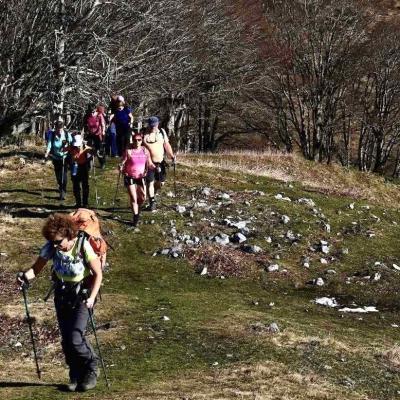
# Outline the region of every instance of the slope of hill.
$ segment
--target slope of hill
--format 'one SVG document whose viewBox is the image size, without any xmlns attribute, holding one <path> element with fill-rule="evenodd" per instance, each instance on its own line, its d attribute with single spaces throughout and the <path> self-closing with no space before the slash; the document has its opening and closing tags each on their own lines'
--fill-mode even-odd
<svg viewBox="0 0 400 400">
<path fill-rule="evenodd" d="M 400 359 L 398 309 L 400 251 L 398 245 L 400 225 L 397 188 L 373 176 L 362 179 L 355 171 L 340 172 L 333 167 L 317 171 L 298 159 L 272 155 L 231 154 L 210 156 L 184 156 L 177 168 L 177 198 L 173 197 L 172 170 L 157 213 L 144 213 L 140 231 L 132 230 L 125 192 L 121 189 L 115 212 L 111 209 L 117 178 L 116 164 L 113 160 L 91 185 L 96 185 L 100 196 L 98 211 L 102 217 L 107 238 L 116 250 L 109 253 L 110 266 L 106 273 L 102 299 L 97 306 L 98 333 L 112 384 L 110 393 L 101 378 L 97 392 L 73 395 L 68 398 L 128 399 L 392 399 L 398 396 Z M 70 192 L 64 205 L 56 200 L 51 166 L 41 164 L 33 152 L 11 156 L 4 150 L 0 156 L 2 163 L 0 197 L 1 266 L 0 285 L 0 378 L 3 399 L 60 399 L 66 396 L 57 389 L 66 378 L 51 302 L 42 301 L 48 287 L 46 272 L 35 282 L 29 293 L 43 372 L 43 383 L 36 379 L 27 326 L 23 322 L 23 304 L 13 285 L 15 273 L 31 263 L 42 243 L 40 228 L 44 217 L 52 211 L 70 211 L 73 201 Z"/>
</svg>

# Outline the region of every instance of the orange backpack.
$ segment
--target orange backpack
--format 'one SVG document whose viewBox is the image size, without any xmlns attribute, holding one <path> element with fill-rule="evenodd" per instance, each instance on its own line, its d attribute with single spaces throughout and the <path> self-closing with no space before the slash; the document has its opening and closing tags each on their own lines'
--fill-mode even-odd
<svg viewBox="0 0 400 400">
<path fill-rule="evenodd" d="M 106 259 L 107 244 L 101 234 L 100 222 L 95 212 L 91 210 L 83 208 L 80 208 L 70 214 L 75 222 L 77 223 L 79 231 L 84 234 L 78 234 L 80 242 L 79 247 L 80 249 L 85 239 L 89 241 L 89 242 L 96 254 L 100 257 L 102 268 L 104 268 Z"/>
</svg>

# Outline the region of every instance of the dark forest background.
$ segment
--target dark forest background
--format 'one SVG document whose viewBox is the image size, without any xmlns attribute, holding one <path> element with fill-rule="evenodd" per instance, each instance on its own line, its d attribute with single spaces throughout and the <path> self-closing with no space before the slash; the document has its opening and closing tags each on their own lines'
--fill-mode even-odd
<svg viewBox="0 0 400 400">
<path fill-rule="evenodd" d="M 325 163 L 338 162 L 345 166 L 356 166 L 361 170 L 388 174 L 398 177 L 400 173 L 400 32 L 399 27 L 400 1 L 323 0 L 170 0 L 150 1 L 62 0 L 0 0 L 0 140 L 4 143 L 15 141 L 22 134 L 41 135 L 55 117 L 61 115 L 71 129 L 80 129 L 88 103 L 109 104 L 111 94 L 123 94 L 132 108 L 138 125 L 149 115 L 159 115 L 177 150 L 209 152 L 229 146 L 250 149 L 272 148 L 279 151 L 298 152 L 307 159 Z"/>
</svg>

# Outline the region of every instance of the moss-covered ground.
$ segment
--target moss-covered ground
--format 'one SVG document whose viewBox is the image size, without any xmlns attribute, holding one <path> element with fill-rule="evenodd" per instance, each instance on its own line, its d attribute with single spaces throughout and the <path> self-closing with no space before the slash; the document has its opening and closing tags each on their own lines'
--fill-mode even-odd
<svg viewBox="0 0 400 400">
<path fill-rule="evenodd" d="M 0 391 L 3 399 L 135 399 L 400 399 L 400 352 L 397 346 L 400 335 L 399 307 L 400 273 L 392 264 L 400 265 L 400 218 L 398 204 L 384 205 L 343 196 L 328 195 L 306 187 L 300 182 L 284 183 L 265 177 L 226 170 L 222 168 L 177 166 L 177 198 L 166 196 L 173 188 L 172 169 L 169 170 L 169 181 L 160 194 L 157 213 L 143 212 L 139 232 L 132 229 L 125 190 L 121 184 L 114 211 L 113 202 L 118 175 L 115 160 L 110 160 L 105 170 L 96 170 L 96 185 L 100 198 L 98 208 L 107 239 L 114 249 L 107 254 L 110 266 L 105 273 L 101 299 L 96 308 L 98 334 L 112 389 L 107 390 L 102 374 L 96 391 L 72 394 L 61 391 L 59 385 L 65 382 L 67 376 L 57 336 L 53 332 L 56 325 L 51 301 L 42 302 L 50 283 L 46 271 L 35 282 L 29 292 L 31 312 L 36 319 L 36 330 L 43 376 L 42 382 L 37 379 L 26 324 L 18 324 L 24 317 L 22 298 L 12 284 L 16 272 L 29 267 L 43 242 L 40 232 L 44 217 L 50 212 L 71 210 L 74 204 L 70 182 L 67 200 L 62 204 L 58 200 L 51 166 L 29 157 L 23 162 L 17 158 L 3 157 L 3 171 L 0 177 L 0 265 L 1 271 L 0 316 L 3 327 L 0 343 Z M 172 244 L 171 220 L 179 234 L 198 235 L 205 244 L 206 237 L 222 232 L 230 234 L 237 230 L 221 223 L 225 218 L 251 220 L 248 242 L 262 247 L 262 254 L 246 256 L 252 272 L 242 277 L 213 278 L 199 275 L 188 258 L 171 258 L 153 253 Z M 336 309 L 316 305 L 313 300 L 323 296 L 335 297 L 342 306 L 376 306 L 379 312 L 362 314 L 342 313 Z M 268 324 L 278 323 L 280 333 L 253 330 L 254 323 Z M 318 247 L 319 240 L 326 240 L 331 247 L 328 255 L 321 254 Z M 175 211 L 176 204 L 184 205 L 194 212 L 180 214 Z M 266 272 L 264 268 L 273 263 L 279 264 L 279 272 Z M 232 201 L 227 203 L 218 199 L 219 193 L 229 193 Z M 299 203 L 300 198 L 313 199 L 315 208 Z M 288 231 L 301 235 L 294 243 L 286 237 Z M 326 284 L 318 287 L 310 282 L 321 276 Z M 93 176 L 91 182 L 91 205 L 95 205 Z M 203 187 L 211 188 L 210 197 L 200 194 Z M 275 199 L 278 192 L 293 201 Z M 291 218 L 288 224 L 281 223 L 282 214 Z M 207 207 L 195 207 L 198 201 L 206 201 Z M 303 267 L 304 257 L 309 257 L 309 268 Z"/>
</svg>

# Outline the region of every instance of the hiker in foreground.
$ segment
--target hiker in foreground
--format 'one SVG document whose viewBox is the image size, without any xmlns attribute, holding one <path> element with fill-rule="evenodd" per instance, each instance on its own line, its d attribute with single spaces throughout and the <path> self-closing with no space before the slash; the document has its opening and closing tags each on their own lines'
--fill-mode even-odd
<svg viewBox="0 0 400 400">
<path fill-rule="evenodd" d="M 159 128 L 159 119 L 153 116 L 148 119 L 148 127 L 144 136 L 144 144 L 150 152 L 151 158 L 156 168 L 148 171 L 146 179 L 147 179 L 147 185 L 149 197 L 149 208 L 152 212 L 156 209 L 155 196 L 155 192 L 164 185 L 166 178 L 166 163 L 164 159 L 164 151 L 172 159 L 175 164 L 176 160 L 176 157 L 173 152 L 166 133 L 164 129 Z"/>
<path fill-rule="evenodd" d="M 45 161 L 50 157 L 52 161 L 57 182 L 59 191 L 59 199 L 64 201 L 67 188 L 67 174 L 68 164 L 67 157 L 68 153 L 65 149 L 72 141 L 71 135 L 64 130 L 64 125 L 62 121 L 55 121 L 55 129 L 50 132 L 49 134 L 45 156 Z"/>
<path fill-rule="evenodd" d="M 84 144 L 81 134 L 74 134 L 72 141 L 72 145 L 66 148 L 66 150 L 69 154 L 71 159 L 71 179 L 73 183 L 73 191 L 76 203 L 74 208 L 88 207 L 89 189 L 89 173 L 92 148 Z"/>
<path fill-rule="evenodd" d="M 40 251 L 39 256 L 30 269 L 18 274 L 18 282 L 27 284 L 41 272 L 49 260 L 53 261 L 52 276 L 54 284 L 54 300 L 57 317 L 62 340 L 61 342 L 66 362 L 69 367 L 70 382 L 67 386 L 67 390 L 72 391 L 79 390 L 84 391 L 95 388 L 97 381 L 97 357 L 92 348 L 85 337 L 85 333 L 89 316 L 89 309 L 93 309 L 102 280 L 102 272 L 100 260 L 87 239 L 78 230 L 78 226 L 71 215 L 55 213 L 47 219 L 42 229 L 42 233 L 47 242 Z M 90 292 L 85 303 L 82 298 L 82 292 L 85 288 Z"/>
<path fill-rule="evenodd" d="M 120 170 L 124 175 L 124 183 L 127 188 L 131 206 L 133 213 L 133 226 L 137 226 L 139 219 L 140 211 L 140 207 L 144 202 L 146 198 L 146 188 L 144 180 L 147 172 L 152 171 L 155 167 L 151 160 L 149 152 L 146 148 L 142 146 L 142 135 L 139 133 L 133 133 L 131 139 L 131 143 L 126 150 L 122 158 L 122 162 L 120 166 Z"/>
</svg>

